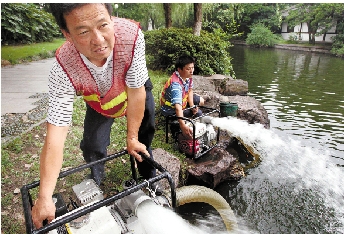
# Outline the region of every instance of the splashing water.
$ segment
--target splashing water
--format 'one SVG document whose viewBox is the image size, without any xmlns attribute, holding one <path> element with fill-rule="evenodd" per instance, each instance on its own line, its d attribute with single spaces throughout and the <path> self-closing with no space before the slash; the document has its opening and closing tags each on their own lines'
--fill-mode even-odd
<svg viewBox="0 0 344 234">
<path fill-rule="evenodd" d="M 302 146 L 300 141 L 286 137 L 282 139 L 271 130 L 265 128 L 259 124 L 249 124 L 245 121 L 230 117 L 225 118 L 213 118 L 211 124 L 229 132 L 232 136 L 240 138 L 245 144 L 254 148 L 261 157 L 261 161 L 258 166 L 248 171 L 248 175 L 240 181 L 238 185 L 230 195 L 232 209 L 249 223 L 251 228 L 257 229 L 260 233 L 344 233 L 344 173 L 342 168 L 336 166 L 330 161 L 329 153 L 322 150 Z"/>
<path fill-rule="evenodd" d="M 145 201 L 138 206 L 137 212 L 137 216 L 141 226 L 145 231 L 144 233 L 151 234 L 205 234 L 209 233 L 218 234 L 224 234 L 229 232 L 209 232 L 205 230 L 201 226 L 196 226 L 192 225 L 170 209 L 157 205 L 151 201 Z"/>
</svg>

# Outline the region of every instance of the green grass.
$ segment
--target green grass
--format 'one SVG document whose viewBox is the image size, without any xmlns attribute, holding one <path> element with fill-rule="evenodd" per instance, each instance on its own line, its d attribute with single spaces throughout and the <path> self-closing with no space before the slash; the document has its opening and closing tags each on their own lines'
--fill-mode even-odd
<svg viewBox="0 0 344 234">
<path fill-rule="evenodd" d="M 20 63 L 24 61 L 30 61 L 47 58 L 52 57 L 54 56 L 54 52 L 55 52 L 57 48 L 61 46 L 65 40 L 64 38 L 57 38 L 59 39 L 55 39 L 51 42 L 49 42 L 37 43 L 28 45 L 6 46 L 1 46 L 1 59 L 3 60 L 7 60 L 12 64 L 16 64 Z"/>
</svg>

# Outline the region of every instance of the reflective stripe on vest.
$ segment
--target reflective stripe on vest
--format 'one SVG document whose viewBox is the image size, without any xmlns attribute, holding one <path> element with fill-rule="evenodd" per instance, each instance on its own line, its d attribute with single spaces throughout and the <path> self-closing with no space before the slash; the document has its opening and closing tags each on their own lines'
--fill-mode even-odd
<svg viewBox="0 0 344 234">
<path fill-rule="evenodd" d="M 140 28 L 139 23 L 130 20 L 114 17 L 112 17 L 115 30 L 115 42 L 113 52 L 113 64 L 112 85 L 104 97 L 101 98 L 98 89 L 97 85 L 91 73 L 83 61 L 79 53 L 73 44 L 67 41 L 56 51 L 56 58 L 59 63 L 69 78 L 75 90 L 77 95 L 82 95 L 86 103 L 95 110 L 105 116 L 110 117 L 119 117 L 126 114 L 127 101 L 127 97 L 125 79 L 126 74 L 131 65 L 136 41 L 138 36 L 138 32 Z"/>
<path fill-rule="evenodd" d="M 126 92 L 122 92 L 122 93 L 110 101 L 102 105 L 101 103 L 101 108 L 104 110 L 108 110 L 124 102 L 127 98 L 127 94 Z M 88 96 L 84 95 L 83 96 L 84 100 L 87 102 L 93 101 L 98 102 L 100 102 L 99 96 L 97 94 L 93 94 Z"/>
</svg>

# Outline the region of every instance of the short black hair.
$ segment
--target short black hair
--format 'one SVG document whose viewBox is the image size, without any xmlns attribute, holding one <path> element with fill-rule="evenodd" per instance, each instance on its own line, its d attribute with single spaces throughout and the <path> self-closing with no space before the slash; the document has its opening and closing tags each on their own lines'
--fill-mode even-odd
<svg viewBox="0 0 344 234">
<path fill-rule="evenodd" d="M 60 29 L 66 30 L 68 33 L 68 30 L 64 16 L 65 15 L 69 13 L 73 10 L 75 9 L 83 6 L 88 4 L 90 3 L 51 3 L 50 5 L 49 3 L 50 10 L 54 17 Z M 105 6 L 110 16 L 112 15 L 112 7 L 111 3 L 103 3 Z"/>
<path fill-rule="evenodd" d="M 179 69 L 177 68 L 183 69 L 186 65 L 191 63 L 195 63 L 195 59 L 191 56 L 187 55 L 183 55 L 179 57 L 176 62 L 175 66 L 175 70 Z"/>
</svg>

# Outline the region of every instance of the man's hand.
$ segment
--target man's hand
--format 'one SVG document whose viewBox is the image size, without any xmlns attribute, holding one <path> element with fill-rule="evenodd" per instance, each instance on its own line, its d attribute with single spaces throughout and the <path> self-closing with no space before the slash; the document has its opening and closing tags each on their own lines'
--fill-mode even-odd
<svg viewBox="0 0 344 234">
<path fill-rule="evenodd" d="M 34 225 L 37 229 L 42 227 L 43 226 L 42 224 L 44 220 L 48 220 L 48 224 L 49 223 L 55 218 L 55 214 L 56 208 L 52 198 L 48 199 L 41 199 L 40 198 L 36 200 L 34 205 L 32 209 L 32 217 L 33 223 Z"/>
<path fill-rule="evenodd" d="M 133 156 L 140 162 L 142 162 L 142 157 L 138 154 L 141 153 L 142 153 L 149 157 L 150 157 L 150 155 L 146 148 L 146 146 L 138 141 L 137 138 L 134 137 L 132 138 L 127 139 L 127 148 L 128 154 L 132 155 Z"/>
<path fill-rule="evenodd" d="M 194 106 L 192 109 L 193 115 L 197 114 L 198 110 L 198 106 Z"/>
<path fill-rule="evenodd" d="M 181 126 L 180 127 L 182 132 L 185 138 L 186 137 L 188 139 L 192 139 L 193 135 L 193 132 L 191 128 L 184 123 L 179 125 Z"/>
</svg>

